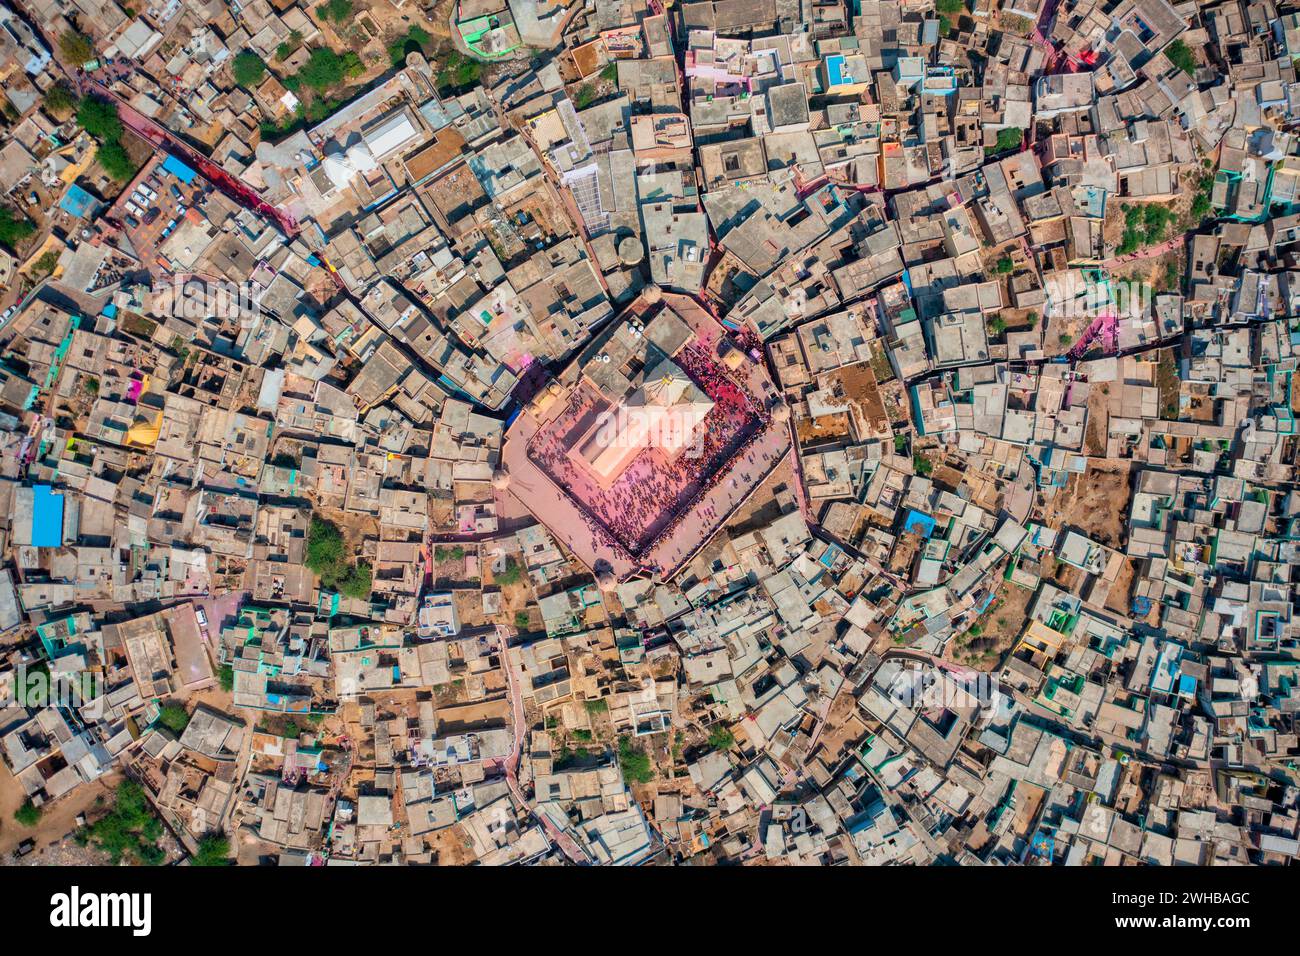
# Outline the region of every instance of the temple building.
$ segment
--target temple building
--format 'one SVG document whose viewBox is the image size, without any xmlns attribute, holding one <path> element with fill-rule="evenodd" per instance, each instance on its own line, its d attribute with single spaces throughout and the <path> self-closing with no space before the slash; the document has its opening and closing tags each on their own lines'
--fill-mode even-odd
<svg viewBox="0 0 1300 956">
<path fill-rule="evenodd" d="M 509 429 L 502 458 L 510 477 L 509 491 L 590 566 L 622 578 L 639 571 L 661 572 L 679 565 L 705 543 L 730 511 L 745 499 L 788 447 L 788 427 L 770 427 L 775 392 L 764 366 L 734 344 L 721 326 L 689 297 L 667 294 L 638 300 L 619 320 L 601 332 L 559 376 L 539 389 Z"/>
</svg>

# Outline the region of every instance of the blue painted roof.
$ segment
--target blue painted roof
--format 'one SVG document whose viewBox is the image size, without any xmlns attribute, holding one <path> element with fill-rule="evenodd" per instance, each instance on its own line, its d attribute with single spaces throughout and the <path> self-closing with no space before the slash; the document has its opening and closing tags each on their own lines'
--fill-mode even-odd
<svg viewBox="0 0 1300 956">
<path fill-rule="evenodd" d="M 101 205 L 94 197 L 81 187 L 73 184 L 68 189 L 58 204 L 61 209 L 76 217 L 88 219 L 92 217 Z"/>
<path fill-rule="evenodd" d="M 54 493 L 51 485 L 34 485 L 33 493 L 32 545 L 36 547 L 60 547 L 62 543 L 64 503 L 64 495 Z"/>
<path fill-rule="evenodd" d="M 844 56 L 836 54 L 827 58 L 826 64 L 829 83 L 832 86 L 840 85 L 843 81 L 843 77 L 842 73 L 844 61 Z"/>
<path fill-rule="evenodd" d="M 189 185 L 197 175 L 196 171 L 174 156 L 169 155 L 163 163 L 163 169 L 177 178 L 183 183 Z"/>
<path fill-rule="evenodd" d="M 904 520 L 904 531 L 917 534 L 927 538 L 931 537 L 936 525 L 936 520 L 930 516 L 910 508 Z"/>
</svg>

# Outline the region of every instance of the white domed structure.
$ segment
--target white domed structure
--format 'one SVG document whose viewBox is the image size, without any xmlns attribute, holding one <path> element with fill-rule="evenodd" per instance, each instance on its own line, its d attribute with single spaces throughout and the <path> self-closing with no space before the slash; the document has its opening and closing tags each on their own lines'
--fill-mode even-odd
<svg viewBox="0 0 1300 956">
<path fill-rule="evenodd" d="M 510 482 L 510 477 L 508 472 L 503 468 L 498 468 L 493 473 L 491 481 L 493 488 L 499 491 L 504 491 L 508 489 Z"/>
<path fill-rule="evenodd" d="M 783 400 L 778 400 L 773 406 L 771 410 L 772 417 L 775 422 L 782 423 L 787 423 L 790 419 L 790 409 L 787 403 Z"/>
<path fill-rule="evenodd" d="M 641 294 L 646 303 L 653 305 L 662 301 L 662 291 L 656 284 L 648 284 L 643 287 Z"/>
<path fill-rule="evenodd" d="M 600 590 L 605 593 L 611 593 L 617 588 L 617 579 L 610 571 L 606 570 L 598 573 L 596 577 L 597 584 Z"/>
<path fill-rule="evenodd" d="M 336 189 L 345 188 L 358 173 L 368 173 L 378 168 L 378 164 L 365 142 L 359 142 L 345 151 L 340 150 L 328 153 L 321 162 L 327 176 Z"/>
</svg>

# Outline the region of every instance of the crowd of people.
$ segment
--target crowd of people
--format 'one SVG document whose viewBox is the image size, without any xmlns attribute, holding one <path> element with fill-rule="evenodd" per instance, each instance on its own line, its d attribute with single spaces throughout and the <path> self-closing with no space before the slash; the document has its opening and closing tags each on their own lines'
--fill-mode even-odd
<svg viewBox="0 0 1300 956">
<path fill-rule="evenodd" d="M 674 533 L 693 505 L 730 472 L 723 464 L 744 453 L 770 422 L 770 415 L 703 350 L 689 346 L 673 357 L 679 366 L 711 400 L 714 406 L 699 425 L 691 443 L 671 461 L 659 450 L 647 447 L 631 462 L 609 488 L 603 488 L 575 464 L 567 454 L 569 433 L 560 429 L 541 429 L 529 444 L 529 454 L 577 506 L 596 542 L 637 559 L 649 554 Z M 579 423 L 586 421 L 596 402 L 585 388 L 575 390 L 561 421 Z"/>
</svg>

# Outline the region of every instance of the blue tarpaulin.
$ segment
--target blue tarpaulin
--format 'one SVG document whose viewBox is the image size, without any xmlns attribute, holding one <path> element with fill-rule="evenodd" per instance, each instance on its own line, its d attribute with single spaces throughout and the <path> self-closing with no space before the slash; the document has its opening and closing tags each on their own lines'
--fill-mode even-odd
<svg viewBox="0 0 1300 956">
<path fill-rule="evenodd" d="M 42 484 L 33 486 L 32 545 L 36 547 L 58 547 L 62 545 L 63 529 L 64 495 L 54 493 L 51 486 Z"/>
<path fill-rule="evenodd" d="M 196 171 L 174 156 L 168 156 L 163 164 L 163 169 L 187 185 L 192 182 L 197 175 Z"/>
</svg>

